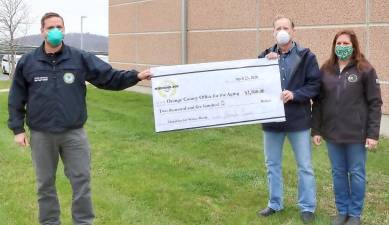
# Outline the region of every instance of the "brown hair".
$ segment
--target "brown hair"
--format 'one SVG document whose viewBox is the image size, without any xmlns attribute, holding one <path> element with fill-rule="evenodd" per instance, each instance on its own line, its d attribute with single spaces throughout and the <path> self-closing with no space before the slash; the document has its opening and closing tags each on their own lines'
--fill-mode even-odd
<svg viewBox="0 0 389 225">
<path fill-rule="evenodd" d="M 338 64 L 338 58 L 335 53 L 335 48 L 338 37 L 345 34 L 349 36 L 353 47 L 353 53 L 349 60 L 351 60 L 355 61 L 358 70 L 361 71 L 366 69 L 370 67 L 370 65 L 361 51 L 358 39 L 354 31 L 352 30 L 340 30 L 335 36 L 332 43 L 331 54 L 329 59 L 327 59 L 321 68 L 322 70 L 334 72 L 334 66 Z"/>
<path fill-rule="evenodd" d="M 61 18 L 61 19 L 64 25 L 64 19 L 57 13 L 53 12 L 49 12 L 47 13 L 46 13 L 42 16 L 41 21 L 41 28 L 44 28 L 45 23 L 44 25 L 45 20 L 50 18 L 55 17 Z"/>
<path fill-rule="evenodd" d="M 287 17 L 283 15 L 278 15 L 274 18 L 273 23 L 273 28 L 275 28 L 275 22 L 279 20 L 284 18 L 289 20 L 291 24 L 291 26 L 292 30 L 295 26 L 295 25 L 291 18 Z"/>
</svg>

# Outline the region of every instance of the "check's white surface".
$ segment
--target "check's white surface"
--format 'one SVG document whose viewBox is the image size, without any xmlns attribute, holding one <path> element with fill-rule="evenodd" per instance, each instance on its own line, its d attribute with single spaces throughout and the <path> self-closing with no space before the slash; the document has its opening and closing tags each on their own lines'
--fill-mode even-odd
<svg viewBox="0 0 389 225">
<path fill-rule="evenodd" d="M 284 107 L 280 98 L 281 92 L 280 74 L 277 61 L 264 59 L 242 60 L 208 63 L 158 67 L 152 68 L 151 72 L 155 75 L 152 79 L 152 87 L 155 127 L 156 132 L 198 128 L 226 126 L 256 123 L 285 121 Z"/>
</svg>

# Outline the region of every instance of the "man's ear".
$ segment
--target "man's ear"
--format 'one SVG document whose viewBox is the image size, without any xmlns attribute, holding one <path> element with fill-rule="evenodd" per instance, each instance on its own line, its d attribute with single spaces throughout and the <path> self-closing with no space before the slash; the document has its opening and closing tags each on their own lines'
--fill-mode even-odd
<svg viewBox="0 0 389 225">
<path fill-rule="evenodd" d="M 41 33 L 41 35 L 45 40 L 45 36 L 44 29 L 43 28 L 40 29 Z"/>
</svg>

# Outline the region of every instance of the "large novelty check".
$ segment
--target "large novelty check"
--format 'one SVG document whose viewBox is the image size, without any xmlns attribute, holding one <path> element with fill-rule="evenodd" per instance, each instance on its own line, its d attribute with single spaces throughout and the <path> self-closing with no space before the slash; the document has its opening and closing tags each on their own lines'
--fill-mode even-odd
<svg viewBox="0 0 389 225">
<path fill-rule="evenodd" d="M 227 126 L 256 123 L 285 121 L 285 117 L 283 103 L 280 98 L 281 94 L 281 87 L 279 67 L 277 61 L 264 59 L 249 59 L 243 60 L 171 66 L 155 67 L 150 70 L 154 75 L 152 79 L 152 87 L 155 127 L 156 132 L 201 128 Z"/>
</svg>

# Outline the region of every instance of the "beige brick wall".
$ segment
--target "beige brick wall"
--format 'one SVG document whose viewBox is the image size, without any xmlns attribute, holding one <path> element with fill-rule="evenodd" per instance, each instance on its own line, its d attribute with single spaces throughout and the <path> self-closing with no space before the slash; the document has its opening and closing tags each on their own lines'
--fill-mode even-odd
<svg viewBox="0 0 389 225">
<path fill-rule="evenodd" d="M 181 63 L 181 34 L 180 30 L 181 20 L 181 0 L 132 0 L 110 0 L 109 5 L 109 60 L 114 65 L 130 64 L 135 66 L 134 69 L 143 68 L 147 68 L 157 65 L 162 65 L 177 64 Z"/>
<path fill-rule="evenodd" d="M 187 63 L 193 63 L 250 58 L 255 58 L 261 51 L 274 43 L 272 35 L 272 22 L 276 14 L 281 14 L 291 17 L 296 23 L 296 40 L 302 45 L 311 49 L 317 56 L 320 64 L 329 56 L 332 39 L 336 32 L 344 28 L 353 29 L 358 35 L 362 49 L 364 53 L 376 69 L 380 79 L 389 82 L 389 70 L 387 69 L 389 62 L 389 1 L 383 0 L 343 0 L 339 8 L 339 0 L 297 0 L 291 1 L 273 0 L 187 0 L 187 46 Z M 182 0 L 109 0 L 109 60 L 115 67 L 124 69 L 131 68 L 142 70 L 153 66 L 179 64 L 183 62 L 181 32 L 181 8 Z M 384 98 L 384 112 L 389 115 L 389 84 L 383 84 L 382 89 L 382 94 Z M 141 85 L 148 85 L 147 81 Z"/>
<path fill-rule="evenodd" d="M 321 25 L 356 24 L 365 22 L 366 8 L 365 0 L 341 0 L 343 1 L 335 0 L 295 0 L 291 1 L 279 0 L 259 0 L 260 27 L 271 27 L 273 19 L 276 14 L 282 14 L 293 18 L 298 26 L 303 26 L 312 25 L 316 26 Z"/>
</svg>

